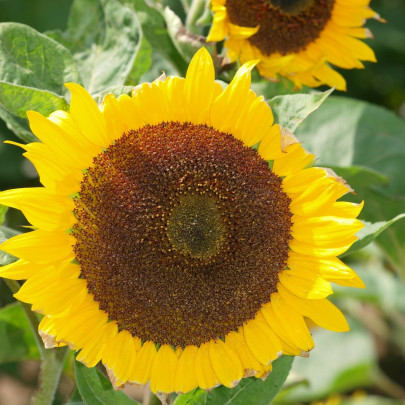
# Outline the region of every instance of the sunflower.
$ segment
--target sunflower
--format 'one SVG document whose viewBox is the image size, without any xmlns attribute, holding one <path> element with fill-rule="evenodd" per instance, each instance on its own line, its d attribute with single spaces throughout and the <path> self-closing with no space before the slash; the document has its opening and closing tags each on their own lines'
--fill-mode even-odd
<svg viewBox="0 0 405 405">
<path fill-rule="evenodd" d="M 215 83 L 213 62 L 207 51 L 201 48 L 191 62 L 185 78 L 171 77 L 138 86 L 131 95 L 106 96 L 100 109 L 87 92 L 78 84 L 65 84 L 72 94 L 70 112 L 56 111 L 47 118 L 36 112 L 28 112 L 30 127 L 40 141 L 21 146 L 25 155 L 37 168 L 43 187 L 8 190 L 0 193 L 0 203 L 21 210 L 35 230 L 12 238 L 1 245 L 1 249 L 21 259 L 0 270 L 1 277 L 27 280 L 15 296 L 44 315 L 39 328 L 46 346 L 68 345 L 79 352 L 76 358 L 90 368 L 102 360 L 115 387 L 128 383 L 146 384 L 150 379 L 152 391 L 157 393 L 186 392 L 196 387 L 209 389 L 221 384 L 231 388 L 246 376 L 264 377 L 271 371 L 271 362 L 281 355 L 305 355 L 314 347 L 305 319 L 309 318 L 321 326 L 336 331 L 347 331 L 348 326 L 342 313 L 326 298 L 332 291 L 329 281 L 344 285 L 362 287 L 360 278 L 336 257 L 347 249 L 357 239 L 354 235 L 363 225 L 356 218 L 362 206 L 336 200 L 349 191 L 350 187 L 324 168 L 310 167 L 315 157 L 304 150 L 295 137 L 274 124 L 271 110 L 263 99 L 250 90 L 250 73 L 256 62 L 250 62 L 242 66 L 226 89 Z"/>
<path fill-rule="evenodd" d="M 370 0 L 211 0 L 211 6 L 215 16 L 207 41 L 221 41 L 227 37 L 225 44 L 230 58 L 234 62 L 239 56 L 242 62 L 260 58 L 258 69 L 261 75 L 273 80 L 279 75 L 287 77 L 300 89 L 303 85 L 314 87 L 324 84 L 342 90 L 346 90 L 346 83 L 343 77 L 330 67 L 328 63 L 344 69 L 363 68 L 362 61 L 376 61 L 373 50 L 357 38 L 372 38 L 371 32 L 362 26 L 367 18 L 374 18 L 383 21 L 378 14 L 368 7 Z"/>
</svg>

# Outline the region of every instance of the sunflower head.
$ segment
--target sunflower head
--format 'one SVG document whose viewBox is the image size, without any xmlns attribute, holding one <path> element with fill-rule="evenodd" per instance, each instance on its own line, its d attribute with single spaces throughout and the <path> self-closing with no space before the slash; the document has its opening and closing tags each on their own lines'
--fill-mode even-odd
<svg viewBox="0 0 405 405">
<path fill-rule="evenodd" d="M 232 61 L 240 58 L 242 62 L 252 59 L 261 59 L 257 69 L 265 78 L 274 79 L 279 75 L 287 77 L 299 88 L 303 85 L 314 87 L 324 84 L 344 91 L 346 84 L 342 76 L 330 67 L 329 63 L 344 69 L 363 68 L 362 61 L 375 61 L 374 51 L 358 39 L 368 38 L 372 36 L 369 30 L 363 27 L 366 18 L 382 19 L 368 7 L 369 1 L 355 0 L 351 2 L 344 0 L 212 0 L 211 6 L 215 16 L 207 41 L 220 41 L 226 38 L 225 46 Z"/>
<path fill-rule="evenodd" d="M 0 193 L 0 203 L 22 210 L 35 230 L 9 239 L 0 248 L 21 259 L 1 269 L 0 276 L 27 280 L 15 296 L 45 315 L 39 328 L 47 347 L 66 344 L 79 352 L 77 359 L 90 367 L 102 360 L 116 388 L 128 383 L 146 384 L 150 379 L 152 390 L 157 393 L 186 392 L 196 387 L 210 389 L 220 384 L 233 388 L 243 376 L 265 377 L 271 370 L 271 362 L 282 354 L 305 355 L 314 347 L 305 319 L 309 318 L 319 325 L 335 331 L 347 330 L 348 326 L 341 312 L 325 298 L 332 293 L 330 282 L 360 287 L 364 286 L 357 275 L 336 257 L 349 248 L 362 225 L 356 218 L 362 206 L 338 200 L 351 188 L 326 169 L 311 166 L 314 159 L 293 136 L 274 123 L 270 107 L 250 89 L 250 72 L 255 63 L 250 62 L 242 66 L 226 90 L 215 82 L 213 63 L 207 51 L 203 48 L 192 58 L 186 78 L 171 77 L 138 86 L 130 96 L 107 96 L 100 109 L 83 87 L 71 83 L 66 85 L 72 94 L 70 112 L 56 111 L 47 118 L 35 112 L 28 112 L 31 129 L 40 141 L 21 146 L 38 171 L 43 187 L 8 190 Z M 282 4 L 291 13 L 297 13 L 296 5 Z"/>
</svg>

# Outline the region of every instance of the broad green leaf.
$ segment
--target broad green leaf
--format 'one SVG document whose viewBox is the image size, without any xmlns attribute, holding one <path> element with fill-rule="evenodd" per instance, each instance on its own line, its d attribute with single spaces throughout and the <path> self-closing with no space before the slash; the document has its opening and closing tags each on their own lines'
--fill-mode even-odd
<svg viewBox="0 0 405 405">
<path fill-rule="evenodd" d="M 75 376 L 78 390 L 83 400 L 86 405 L 133 405 L 138 403 L 130 399 L 120 391 L 114 391 L 111 383 L 96 367 L 88 368 L 77 360 L 75 363 Z"/>
<path fill-rule="evenodd" d="M 300 123 L 309 115 L 321 106 L 328 96 L 332 93 L 333 89 L 331 89 L 324 92 L 319 92 L 307 94 L 297 94 L 278 96 L 272 98 L 268 102 L 273 112 L 276 123 L 293 133 Z"/>
<path fill-rule="evenodd" d="M 135 10 L 142 27 L 143 34 L 152 48 L 152 61 L 151 68 L 147 74 L 143 75 L 141 81 L 152 81 L 161 75 L 163 70 L 168 75 L 177 75 L 184 76 L 188 66 L 179 53 L 168 34 L 165 20 L 159 11 L 142 0 L 126 0 L 126 3 Z"/>
<path fill-rule="evenodd" d="M 354 190 L 355 192 L 359 189 L 364 188 L 369 188 L 378 185 L 387 185 L 389 182 L 389 178 L 381 173 L 373 169 L 365 167 L 357 166 L 343 167 L 339 167 L 328 165 L 336 174 L 346 180 Z"/>
<path fill-rule="evenodd" d="M 185 61 L 189 62 L 197 51 L 203 46 L 207 48 L 213 48 L 213 45 L 208 45 L 205 41 L 205 37 L 192 33 L 185 28 L 182 22 L 178 16 L 167 6 L 163 11 L 163 15 L 165 19 L 167 26 L 168 33 L 174 45 Z"/>
<path fill-rule="evenodd" d="M 136 58 L 131 71 L 128 76 L 125 84 L 130 85 L 135 85 L 139 83 L 141 76 L 147 72 L 151 66 L 152 62 L 152 48 L 150 44 L 144 36 L 143 37 Z"/>
<path fill-rule="evenodd" d="M 315 346 L 308 359 L 297 357 L 291 370 L 309 381 L 307 386 L 300 385 L 282 395 L 282 403 L 289 403 L 293 404 L 315 400 L 336 393 L 343 392 L 360 387 L 372 385 L 377 361 L 372 337 L 365 329 L 356 323 L 350 321 L 351 331 L 347 333 L 339 333 L 318 329 L 313 331 Z"/>
<path fill-rule="evenodd" d="M 68 91 L 63 85 L 64 82 L 74 81 L 78 82 L 80 79 L 74 62 L 68 50 L 55 41 L 27 26 L 16 23 L 0 23 L 0 116 L 11 130 L 24 141 L 29 142 L 36 140 L 29 129 L 26 114 L 26 110 L 35 110 L 47 115 L 55 109 L 67 109 L 67 104 L 63 97 Z"/>
<path fill-rule="evenodd" d="M 348 255 L 363 248 L 369 244 L 374 240 L 385 230 L 389 227 L 394 224 L 401 219 L 405 218 L 405 213 L 399 215 L 392 219 L 388 221 L 384 221 L 373 223 L 365 222 L 365 227 L 357 233 L 358 241 L 355 242 L 348 251 L 345 252 L 341 257 Z"/>
<path fill-rule="evenodd" d="M 17 258 L 1 250 L 0 251 L 0 266 L 4 266 L 9 264 L 17 260 Z M 0 230 L 0 244 L 6 241 L 9 238 L 2 232 L 4 231 Z"/>
<path fill-rule="evenodd" d="M 136 15 L 134 11 L 117 0 L 76 0 L 73 4 L 66 33 L 52 32 L 48 34 L 64 43 L 71 51 L 79 69 L 85 88 L 92 94 L 96 94 L 108 87 L 113 86 L 124 85 L 135 61 L 142 39 L 141 29 Z"/>
<path fill-rule="evenodd" d="M 319 158 L 321 165 L 334 166 L 358 166 L 367 168 L 382 174 L 390 180 L 387 184 L 380 185 L 358 184 L 355 190 L 358 196 L 348 196 L 353 201 L 365 200 L 365 205 L 360 216 L 364 220 L 373 223 L 389 220 L 405 212 L 405 183 L 402 176 L 405 171 L 405 122 L 391 112 L 383 108 L 363 102 L 342 97 L 330 97 L 321 108 L 305 120 L 295 133 L 299 140 L 303 142 L 305 147 Z M 398 269 L 405 277 L 405 221 L 399 221 L 392 225 L 376 239 Z"/>
<path fill-rule="evenodd" d="M 63 83 L 72 81 L 79 82 L 79 77 L 78 72 L 71 55 L 67 49 L 57 42 L 29 27 L 25 25 L 16 23 L 0 23 L 0 81 L 11 84 L 49 91 L 61 96 L 67 93 L 67 89 L 63 85 Z"/>
<path fill-rule="evenodd" d="M 68 104 L 64 98 L 50 91 L 33 88 L 0 81 L 0 106 L 7 111 L 20 118 L 26 118 L 26 112 L 29 110 L 34 110 L 40 112 L 44 115 L 48 115 L 55 110 L 68 110 Z"/>
<path fill-rule="evenodd" d="M 273 363 L 273 370 L 269 375 L 265 381 L 252 377 L 242 379 L 238 385 L 234 389 L 229 389 L 223 386 L 218 387 L 209 392 L 199 389 L 197 389 L 187 394 L 181 395 L 175 400 L 175 405 L 244 405 L 248 404 L 263 405 L 268 405 L 281 389 L 290 371 L 294 358 L 293 356 L 283 356 Z"/>
<path fill-rule="evenodd" d="M 20 303 L 14 303 L 5 307 L 0 310 L 0 364 L 12 362 L 18 362 L 29 359 L 39 359 L 39 352 L 28 321 Z"/>
</svg>

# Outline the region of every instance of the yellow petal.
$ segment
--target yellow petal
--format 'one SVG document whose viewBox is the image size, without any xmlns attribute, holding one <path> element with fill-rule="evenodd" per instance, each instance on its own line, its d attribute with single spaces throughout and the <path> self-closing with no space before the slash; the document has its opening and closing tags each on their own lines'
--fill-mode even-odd
<svg viewBox="0 0 405 405">
<path fill-rule="evenodd" d="M 154 363 L 157 351 L 156 352 L 155 344 L 151 341 L 145 341 L 141 347 L 138 351 L 136 357 L 136 361 L 132 370 L 129 377 L 129 381 L 139 384 L 145 384 L 149 381 L 153 364 Z"/>
<path fill-rule="evenodd" d="M 221 340 L 210 340 L 209 345 L 209 355 L 213 369 L 218 378 L 223 385 L 229 388 L 235 387 L 243 376 L 243 371 L 242 366 L 237 356 L 229 346 Z"/>
<path fill-rule="evenodd" d="M 338 332 L 348 331 L 349 327 L 345 318 L 339 309 L 326 299 L 312 300 L 308 300 L 297 297 L 280 284 L 278 286 L 278 291 L 286 303 L 295 311 L 313 320 L 317 324 L 323 328 Z"/>
<path fill-rule="evenodd" d="M 271 297 L 271 305 L 275 315 L 279 322 L 283 324 L 284 329 L 294 343 L 294 345 L 304 351 L 308 352 L 313 349 L 314 343 L 302 315 L 294 311 L 291 311 L 286 303 L 278 293 L 274 293 Z"/>
<path fill-rule="evenodd" d="M 254 319 L 247 322 L 243 327 L 244 334 L 247 345 L 252 353 L 261 364 L 266 365 L 268 364 L 282 354 L 282 346 L 280 341 L 269 326 L 255 319 Z"/>
<path fill-rule="evenodd" d="M 175 390 L 174 381 L 177 365 L 178 359 L 174 351 L 170 345 L 166 344 L 160 347 L 157 353 L 151 372 L 151 391 L 155 393 L 170 393 Z"/>
<path fill-rule="evenodd" d="M 195 358 L 195 372 L 199 387 L 203 389 L 211 389 L 218 385 L 219 385 L 219 380 L 214 371 L 212 365 L 210 358 L 209 351 L 209 343 L 203 343 L 199 348 Z"/>
<path fill-rule="evenodd" d="M 71 93 L 70 113 L 85 138 L 97 145 L 103 147 L 107 147 L 112 140 L 107 131 L 105 119 L 98 107 L 96 103 L 87 91 L 79 85 L 75 83 L 66 83 L 65 85 Z"/>
<path fill-rule="evenodd" d="M 320 276 L 310 272 L 306 272 L 303 270 L 299 271 L 285 270 L 279 274 L 279 281 L 290 291 L 301 298 L 312 299 L 319 299 L 324 298 L 333 293 L 330 283 L 325 280 Z"/>
<path fill-rule="evenodd" d="M 212 103 L 214 96 L 215 74 L 214 66 L 211 56 L 205 48 L 201 48 L 193 57 L 188 68 L 184 87 L 186 120 L 195 124 L 205 124 L 209 123 L 209 116 Z"/>
<path fill-rule="evenodd" d="M 72 213 L 74 206 L 73 201 L 67 197 L 62 196 L 44 188 L 26 188 L 22 189 L 13 189 L 0 192 L 0 204 L 15 208 L 21 210 L 29 221 L 33 226 L 46 231 L 51 231 L 58 230 L 65 231 L 72 227 L 76 220 Z"/>
<path fill-rule="evenodd" d="M 261 370 L 262 366 L 253 355 L 247 346 L 245 339 L 241 333 L 235 332 L 229 332 L 225 337 L 225 342 L 236 354 L 238 356 L 243 368 L 244 372 L 257 372 Z"/>
<path fill-rule="evenodd" d="M 176 371 L 175 380 L 175 391 L 178 393 L 185 393 L 197 387 L 198 385 L 195 370 L 195 361 L 196 355 L 198 351 L 198 346 L 190 345 L 185 347 L 185 348 L 180 355 Z"/>
<path fill-rule="evenodd" d="M 75 239 L 70 235 L 63 232 L 52 232 L 40 230 L 36 230 L 34 231 L 15 236 L 0 245 L 0 249 L 20 258 L 27 260 L 34 263 L 48 263 L 66 261 L 64 260 L 71 261 L 75 256 L 72 248 L 75 243 Z"/>
<path fill-rule="evenodd" d="M 34 264 L 22 259 L 15 262 L 5 266 L 0 267 L 0 277 L 8 278 L 14 280 L 19 280 L 26 279 L 30 277 L 37 272 L 44 268 L 44 264 Z"/>
<path fill-rule="evenodd" d="M 223 132 L 231 133 L 233 135 L 238 138 L 237 129 L 235 123 L 239 120 L 241 111 L 245 108 L 251 81 L 251 71 L 254 67 L 257 61 L 252 61 L 245 64 L 238 70 L 230 84 L 227 87 L 213 102 L 211 112 L 211 124 L 214 128 Z"/>
</svg>

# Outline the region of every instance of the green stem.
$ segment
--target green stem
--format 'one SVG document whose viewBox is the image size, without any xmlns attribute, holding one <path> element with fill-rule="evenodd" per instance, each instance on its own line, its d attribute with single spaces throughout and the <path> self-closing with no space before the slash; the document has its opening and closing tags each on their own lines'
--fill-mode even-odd
<svg viewBox="0 0 405 405">
<path fill-rule="evenodd" d="M 59 382 L 63 367 L 64 360 L 68 351 L 68 347 L 64 347 L 47 350 L 42 362 L 39 378 L 39 385 L 31 400 L 31 405 L 51 405 L 53 401 Z"/>
<path fill-rule="evenodd" d="M 191 31 L 194 32 L 195 24 L 198 19 L 202 14 L 204 10 L 205 6 L 205 0 L 193 0 L 191 4 L 190 8 L 187 14 L 186 21 L 186 28 Z"/>
<path fill-rule="evenodd" d="M 68 351 L 67 347 L 52 349 L 45 349 L 41 338 L 38 332 L 39 320 L 37 314 L 31 311 L 30 305 L 20 302 L 25 313 L 28 319 L 36 341 L 40 354 L 42 362 L 39 378 L 39 385 L 34 395 L 31 400 L 31 405 L 51 405 L 57 389 L 62 371 L 65 357 Z M 3 279 L 14 294 L 18 292 L 21 286 L 18 281 L 7 279 Z"/>
</svg>

